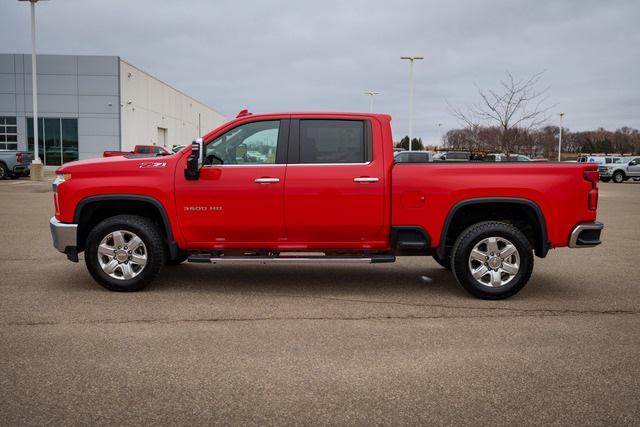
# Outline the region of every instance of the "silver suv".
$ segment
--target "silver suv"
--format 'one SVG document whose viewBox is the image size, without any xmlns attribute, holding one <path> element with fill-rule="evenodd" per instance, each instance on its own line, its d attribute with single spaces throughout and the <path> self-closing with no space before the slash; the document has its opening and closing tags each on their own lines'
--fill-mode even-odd
<svg viewBox="0 0 640 427">
<path fill-rule="evenodd" d="M 600 179 L 604 182 L 607 182 L 611 180 L 616 183 L 621 183 L 631 178 L 640 178 L 640 157 L 625 157 L 618 163 L 603 165 L 599 166 Z"/>
</svg>

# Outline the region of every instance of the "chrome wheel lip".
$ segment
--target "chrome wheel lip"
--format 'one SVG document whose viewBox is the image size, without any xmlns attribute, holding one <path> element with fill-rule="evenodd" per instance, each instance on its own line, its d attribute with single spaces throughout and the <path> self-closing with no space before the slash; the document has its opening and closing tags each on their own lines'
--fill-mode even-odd
<svg viewBox="0 0 640 427">
<path fill-rule="evenodd" d="M 141 238 L 133 232 L 128 230 L 115 230 L 110 232 L 103 238 L 98 246 L 96 256 L 97 254 L 98 263 L 105 274 L 114 279 L 123 281 L 132 279 L 138 276 L 146 267 L 148 260 L 148 254 L 146 246 Z"/>
<path fill-rule="evenodd" d="M 514 244 L 506 238 L 497 236 L 491 236 L 481 240 L 474 245 L 469 255 L 468 262 L 468 267 L 471 275 L 475 281 L 483 287 L 494 288 L 499 288 L 505 286 L 511 282 L 520 270 L 521 265 L 519 252 Z"/>
</svg>

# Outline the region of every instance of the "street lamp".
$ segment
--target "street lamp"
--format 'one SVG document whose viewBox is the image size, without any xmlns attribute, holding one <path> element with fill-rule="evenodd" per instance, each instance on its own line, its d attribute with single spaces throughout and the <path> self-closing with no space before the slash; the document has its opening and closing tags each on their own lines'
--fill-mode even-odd
<svg viewBox="0 0 640 427">
<path fill-rule="evenodd" d="M 562 112 L 559 114 L 560 118 L 559 133 L 558 152 L 558 162 L 562 161 L 561 160 L 562 137 L 562 121 L 563 117 L 565 114 L 566 113 Z"/>
<path fill-rule="evenodd" d="M 399 59 L 406 60 L 410 60 L 409 85 L 409 118 L 409 151 L 412 151 L 412 136 L 413 114 L 413 62 L 416 60 L 421 60 L 425 57 L 417 56 L 404 56 Z"/>
<path fill-rule="evenodd" d="M 379 92 L 371 91 L 365 91 L 364 94 L 370 96 L 370 105 L 369 112 L 373 112 L 373 97 L 376 95 L 380 94 Z"/>
<path fill-rule="evenodd" d="M 29 1 L 31 8 L 31 28 L 32 50 L 32 89 L 33 111 L 34 158 L 33 159 L 30 168 L 30 172 L 31 180 L 39 181 L 43 179 L 43 166 L 39 156 L 38 145 L 39 136 L 37 106 L 37 83 L 36 60 L 36 41 L 35 18 L 35 4 L 39 1 L 46 1 L 44 0 L 17 0 L 20 1 Z"/>
<path fill-rule="evenodd" d="M 438 128 L 439 140 L 437 145 L 439 146 L 442 142 L 442 136 L 441 129 L 442 123 L 437 123 Z"/>
</svg>

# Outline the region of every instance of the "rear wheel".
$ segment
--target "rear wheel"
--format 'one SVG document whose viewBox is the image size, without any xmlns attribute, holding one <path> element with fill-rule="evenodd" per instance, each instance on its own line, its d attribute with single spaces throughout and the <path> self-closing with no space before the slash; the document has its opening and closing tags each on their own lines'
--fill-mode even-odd
<svg viewBox="0 0 640 427">
<path fill-rule="evenodd" d="M 95 226 L 88 236 L 85 251 L 85 262 L 92 277 L 102 286 L 113 291 L 137 291 L 142 289 L 156 277 L 165 262 L 165 251 L 162 236 L 156 225 L 147 218 L 131 215 L 119 215 L 106 219 Z"/>
<path fill-rule="evenodd" d="M 454 245 L 452 256 L 452 269 L 457 280 L 471 295 L 484 299 L 502 299 L 513 295 L 520 291 L 527 283 L 531 275 L 533 267 L 533 250 L 526 236 L 517 228 L 509 224 L 501 222 L 481 222 L 471 226 L 461 233 Z"/>
<path fill-rule="evenodd" d="M 0 180 L 7 178 L 9 172 L 6 166 L 2 163 L 0 163 Z"/>
<path fill-rule="evenodd" d="M 618 172 L 615 172 L 612 178 L 615 183 L 621 183 L 625 181 L 626 179 L 624 172 L 620 171 L 616 171 Z"/>
</svg>

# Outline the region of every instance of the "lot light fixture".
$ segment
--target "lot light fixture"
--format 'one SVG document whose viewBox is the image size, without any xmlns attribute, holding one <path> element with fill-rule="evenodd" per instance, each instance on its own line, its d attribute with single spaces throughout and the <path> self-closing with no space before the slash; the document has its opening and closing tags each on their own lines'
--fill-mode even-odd
<svg viewBox="0 0 640 427">
<path fill-rule="evenodd" d="M 562 112 L 560 114 L 559 112 L 560 119 L 559 132 L 558 151 L 558 162 L 562 161 L 561 160 L 561 156 L 562 138 L 562 131 L 563 133 L 562 127 L 562 123 L 563 117 L 565 114 L 566 113 Z"/>
<path fill-rule="evenodd" d="M 379 92 L 371 91 L 365 91 L 364 94 L 370 96 L 370 104 L 369 111 L 370 113 L 373 112 L 373 105 L 374 99 L 373 101 L 374 96 L 380 94 Z"/>
<path fill-rule="evenodd" d="M 38 1 L 47 1 L 45 0 L 17 0 L 20 1 L 29 1 L 31 10 L 31 28 L 32 50 L 32 90 L 33 112 L 33 124 L 34 146 L 34 155 L 31 166 L 31 180 L 43 180 L 42 162 L 39 157 L 38 145 L 39 137 L 37 106 L 37 82 L 36 59 L 36 41 L 35 18 L 35 6 Z"/>
<path fill-rule="evenodd" d="M 412 151 L 412 136 L 413 114 L 413 64 L 415 60 L 423 60 L 425 57 L 417 56 L 403 56 L 399 59 L 410 61 L 409 82 L 409 144 L 409 151 Z"/>
</svg>

